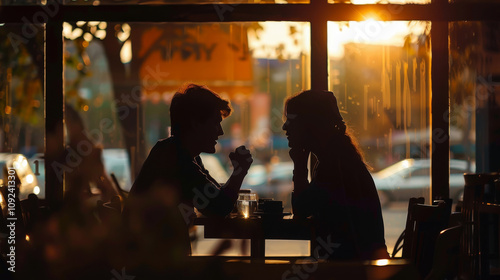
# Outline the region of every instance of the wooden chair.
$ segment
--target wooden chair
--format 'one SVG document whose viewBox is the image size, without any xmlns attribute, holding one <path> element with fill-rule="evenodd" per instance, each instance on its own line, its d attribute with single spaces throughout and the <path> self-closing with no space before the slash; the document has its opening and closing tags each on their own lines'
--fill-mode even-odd
<svg viewBox="0 0 500 280">
<path fill-rule="evenodd" d="M 29 194 L 27 199 L 20 201 L 20 203 L 23 219 L 27 234 L 31 233 L 34 227 L 40 220 L 46 216 L 46 208 L 42 204 L 36 195 L 32 193 L 33 194 Z"/>
<path fill-rule="evenodd" d="M 100 221 L 104 223 L 114 223 L 118 222 L 121 218 L 121 214 L 123 209 L 123 202 L 121 197 L 117 195 L 112 197 L 110 201 L 106 202 L 101 201 L 103 200 L 98 200 L 97 203 L 97 210 Z"/>
<path fill-rule="evenodd" d="M 111 198 L 110 201 L 105 202 L 101 200 L 97 200 L 97 210 L 98 216 L 100 221 L 106 223 L 117 222 L 121 219 L 121 215 L 123 211 L 124 205 L 129 193 L 127 191 L 123 190 L 118 181 L 114 173 L 110 173 L 110 176 L 118 191 L 119 195 L 116 195 Z"/>
<path fill-rule="evenodd" d="M 484 173 L 482 174 L 464 174 L 465 183 L 463 204 L 461 210 L 464 217 L 464 237 L 461 243 L 461 251 L 464 259 L 461 265 L 463 269 L 462 273 L 464 277 L 484 279 L 490 277 L 490 260 L 492 256 L 491 252 L 492 248 L 498 256 L 498 243 L 498 228 L 500 213 L 500 201 L 498 197 L 500 192 L 495 186 L 494 181 L 500 178 L 500 173 Z M 491 239 L 496 243 L 497 248 L 493 248 Z"/>
<path fill-rule="evenodd" d="M 402 236 L 403 242 L 402 246 L 398 244 L 395 250 L 398 250 L 398 247 L 402 247 L 402 254 L 403 258 L 411 259 L 415 264 L 422 277 L 424 277 L 431 271 L 436 241 L 441 231 L 447 227 L 450 215 L 449 207 L 443 200 L 436 205 L 427 205 L 423 204 L 424 198 L 411 198 L 409 203 L 406 227 Z"/>
<path fill-rule="evenodd" d="M 424 204 L 425 200 L 423 197 L 415 198 L 413 197 L 409 199 L 408 209 L 407 214 L 406 227 L 401 234 L 395 244 L 393 251 L 391 255 L 394 258 L 397 254 L 397 253 L 403 249 L 404 244 L 404 240 L 406 239 L 410 240 L 412 236 L 406 237 L 406 228 L 410 228 L 410 222 L 413 218 L 412 219 L 412 214 L 413 214 L 411 210 L 413 205 L 416 204 Z M 403 258 L 407 258 L 411 254 L 410 253 L 409 249 L 405 249 L 407 250 L 403 253 Z M 411 231 L 409 234 L 412 235 Z"/>
<path fill-rule="evenodd" d="M 463 231 L 463 226 L 459 225 L 444 230 L 440 232 L 437 238 L 434 252 L 432 269 L 425 279 L 426 280 L 431 280 L 454 279 L 458 276 L 459 271 L 458 267 L 460 258 L 460 242 Z"/>
<path fill-rule="evenodd" d="M 452 212 L 450 216 L 450 217 L 448 225 L 450 227 L 459 226 L 463 226 L 464 224 L 464 217 L 463 213 L 459 212 Z"/>
<path fill-rule="evenodd" d="M 117 179 L 115 174 L 114 173 L 110 173 L 110 177 L 111 177 L 119 192 L 120 196 L 124 199 L 128 198 L 129 192 L 125 191 L 119 183 Z"/>
</svg>

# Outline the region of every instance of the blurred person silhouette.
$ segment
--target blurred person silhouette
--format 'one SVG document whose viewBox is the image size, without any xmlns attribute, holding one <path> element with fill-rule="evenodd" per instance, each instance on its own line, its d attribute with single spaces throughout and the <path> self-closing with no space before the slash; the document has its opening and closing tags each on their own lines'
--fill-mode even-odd
<svg viewBox="0 0 500 280">
<path fill-rule="evenodd" d="M 286 120 L 282 128 L 286 131 L 290 149 L 289 153 L 294 165 L 293 177 L 294 189 L 292 193 L 292 207 L 295 218 L 313 217 L 316 222 L 318 237 L 327 242 L 336 244 L 332 254 L 328 255 L 328 259 L 368 259 L 389 258 L 384 237 L 384 227 L 380 203 L 375 185 L 361 154 L 347 128 L 339 111 L 336 98 L 332 92 L 311 90 L 306 90 L 286 100 L 284 112 Z M 317 161 L 311 173 L 311 182 L 308 178 L 308 159 L 310 152 L 316 157 Z"/>
<path fill-rule="evenodd" d="M 21 279 L 101 279 L 96 275 L 100 273 L 109 279 L 110 263 L 114 261 L 116 255 L 111 256 L 110 246 L 119 247 L 125 243 L 118 239 L 111 225 L 102 223 L 98 221 L 96 212 L 98 199 L 109 201 L 118 194 L 118 190 L 106 173 L 102 153 L 102 146 L 88 136 L 88 131 L 81 116 L 71 105 L 65 103 L 65 119 L 67 138 L 66 147 L 62 153 L 55 153 L 56 145 L 50 139 L 59 138 L 52 134 L 47 132 L 47 153 L 54 161 L 52 167 L 65 183 L 63 204 L 49 210 L 41 208 L 38 218 L 39 224 L 35 225 L 29 237 L 29 247 L 24 251 L 26 258 L 19 258 L 19 271 L 15 270 Z M 113 245 L 120 241 L 120 245 Z"/>
<path fill-rule="evenodd" d="M 171 127 L 172 136 L 166 139 L 159 140 L 151 150 L 138 175 L 130 191 L 126 207 L 123 215 L 131 229 L 158 238 L 163 238 L 154 232 L 155 228 L 160 232 L 167 230 L 164 225 L 147 223 L 158 221 L 158 217 L 168 215 L 176 226 L 170 228 L 169 236 L 177 242 L 177 248 L 183 248 L 183 252 L 176 252 L 181 256 L 188 256 L 191 252 L 189 233 L 193 220 L 196 216 L 194 208 L 208 217 L 224 217 L 230 213 L 234 207 L 242 182 L 253 160 L 249 151 L 242 145 L 228 155 L 234 168 L 232 174 L 226 183 L 222 185 L 213 178 L 205 168 L 200 157 L 200 153 L 215 153 L 215 147 L 218 137 L 224 134 L 221 124 L 222 120 L 230 115 L 232 110 L 229 102 L 223 99 L 216 93 L 204 86 L 189 84 L 184 89 L 176 93 L 172 100 L 170 109 Z M 163 202 L 154 204 L 157 206 L 163 204 L 164 207 L 150 208 L 147 202 L 152 199 Z"/>
<path fill-rule="evenodd" d="M 100 192 L 99 198 L 104 201 L 110 201 L 112 197 L 119 195 L 118 188 L 114 184 L 105 169 L 103 157 L 103 148 L 100 143 L 96 143 L 88 137 L 87 130 L 82 119 L 78 113 L 70 104 L 65 104 L 65 116 L 68 139 L 67 147 L 65 151 L 66 157 L 66 163 L 71 167 L 57 167 L 66 172 L 66 181 L 65 200 L 69 207 L 75 207 L 80 206 L 86 209 L 91 209 L 95 207 L 95 201 L 92 199 L 93 195 L 92 188 Z M 86 202 L 91 205 L 85 205 Z"/>
</svg>

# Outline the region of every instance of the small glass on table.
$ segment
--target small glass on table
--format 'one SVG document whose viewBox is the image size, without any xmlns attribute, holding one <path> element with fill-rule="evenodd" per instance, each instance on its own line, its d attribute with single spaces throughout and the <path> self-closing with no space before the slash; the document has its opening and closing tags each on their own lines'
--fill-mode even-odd
<svg viewBox="0 0 500 280">
<path fill-rule="evenodd" d="M 236 206 L 237 211 L 237 215 L 246 219 L 252 216 L 257 209 L 257 197 L 256 193 L 251 193 L 251 190 L 247 189 L 243 189 L 239 191 L 238 198 Z"/>
</svg>

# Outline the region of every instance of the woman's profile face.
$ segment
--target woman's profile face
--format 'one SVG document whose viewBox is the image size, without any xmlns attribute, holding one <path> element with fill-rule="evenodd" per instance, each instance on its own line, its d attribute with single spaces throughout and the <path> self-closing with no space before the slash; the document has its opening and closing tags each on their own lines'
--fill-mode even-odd
<svg viewBox="0 0 500 280">
<path fill-rule="evenodd" d="M 290 113 L 286 113 L 286 120 L 282 127 L 286 134 L 288 140 L 288 144 L 290 148 L 305 148 L 308 146 L 306 141 L 310 136 L 306 129 L 304 121 L 296 114 Z"/>
</svg>

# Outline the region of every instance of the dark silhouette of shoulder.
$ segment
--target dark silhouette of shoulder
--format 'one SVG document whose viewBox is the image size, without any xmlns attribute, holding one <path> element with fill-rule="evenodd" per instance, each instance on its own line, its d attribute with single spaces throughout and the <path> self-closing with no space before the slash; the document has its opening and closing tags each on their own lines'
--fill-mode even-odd
<svg viewBox="0 0 500 280">
<path fill-rule="evenodd" d="M 178 184 L 179 169 L 184 165 L 185 167 L 188 156 L 182 151 L 174 137 L 167 138 L 159 140 L 152 149 L 144 163 L 139 174 L 136 179 L 131 189 L 131 194 L 133 195 L 146 193 L 154 184 L 162 185 L 169 184 Z"/>
</svg>

